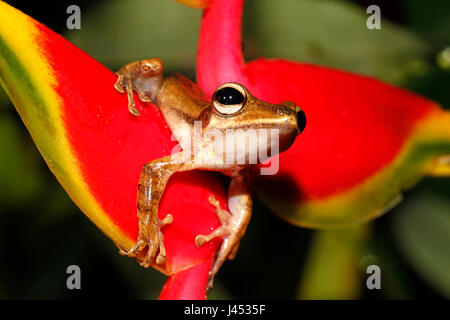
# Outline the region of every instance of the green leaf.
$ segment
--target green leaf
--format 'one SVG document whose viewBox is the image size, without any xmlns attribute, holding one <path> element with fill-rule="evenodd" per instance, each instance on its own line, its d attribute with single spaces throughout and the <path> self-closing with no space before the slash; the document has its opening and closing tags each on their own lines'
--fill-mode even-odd
<svg viewBox="0 0 450 320">
<path fill-rule="evenodd" d="M 450 234 L 450 201 L 435 194 L 422 193 L 404 205 L 395 216 L 394 223 L 395 231 L 398 245 L 404 255 L 411 265 L 421 276 L 425 280 L 448 298 L 450 298 L 450 256 L 449 252 Z"/>
<path fill-rule="evenodd" d="M 363 8 L 344 1 L 288 0 L 275 1 L 271 0 L 251 0 L 246 3 L 244 31 L 248 31 L 250 42 L 247 46 L 248 55 L 254 58 L 262 56 L 283 58 L 323 65 L 373 76 L 392 83 L 399 83 L 409 76 L 422 75 L 427 69 L 426 55 L 430 53 L 430 46 L 414 34 L 393 24 L 383 17 L 383 11 L 381 7 L 381 30 L 369 30 L 366 26 L 368 15 Z"/>
<path fill-rule="evenodd" d="M 9 99 L 2 87 L 0 87 L 0 109 L 5 108 L 8 104 Z"/>
<path fill-rule="evenodd" d="M 30 200 L 38 197 L 43 187 L 43 181 L 42 174 L 39 167 L 41 163 L 40 157 L 35 147 L 31 145 L 31 140 L 27 146 L 26 140 L 22 139 L 20 132 L 23 128 L 17 126 L 9 116 L 0 115 L 0 151 L 1 155 L 0 160 L 0 178 L 1 184 L 0 199 L 1 207 L 5 204 L 19 203 L 23 204 Z"/>
<path fill-rule="evenodd" d="M 298 299 L 358 299 L 363 283 L 361 278 L 360 261 L 364 256 L 370 224 L 364 224 L 343 229 L 336 230 L 318 231 L 315 233 L 309 256 L 302 275 L 298 295 Z"/>
<path fill-rule="evenodd" d="M 104 64 L 116 68 L 131 61 L 156 56 L 162 58 L 166 67 L 172 70 L 188 69 L 193 70 L 195 64 L 197 45 L 197 36 L 200 22 L 201 10 L 189 8 L 179 4 L 174 1 L 122 0 L 114 0 L 112 1 L 102 2 L 92 7 L 86 12 L 81 11 L 81 29 L 68 31 L 65 35 L 66 38 Z"/>
<path fill-rule="evenodd" d="M 432 5 L 427 3 L 422 0 L 401 0 L 402 4 L 401 5 L 404 10 L 402 13 L 403 19 L 413 28 L 417 31 L 436 41 L 443 41 L 450 42 L 450 2 L 447 0 L 433 0 Z"/>
</svg>

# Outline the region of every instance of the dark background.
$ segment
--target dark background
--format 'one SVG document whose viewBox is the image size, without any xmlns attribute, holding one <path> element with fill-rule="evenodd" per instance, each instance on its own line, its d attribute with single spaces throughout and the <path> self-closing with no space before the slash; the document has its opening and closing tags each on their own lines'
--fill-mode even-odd
<svg viewBox="0 0 450 320">
<path fill-rule="evenodd" d="M 340 268 L 339 261 L 333 260 L 334 251 L 327 252 L 324 258 L 312 259 L 316 250 L 328 250 L 327 241 L 338 241 L 352 232 L 339 231 L 326 234 L 292 226 L 278 219 L 256 199 L 254 214 L 236 260 L 225 264 L 218 276 L 209 298 L 239 299 L 244 298 L 290 299 L 305 298 L 360 298 L 367 299 L 448 298 L 450 294 L 449 248 L 450 180 L 428 178 L 404 195 L 405 200 L 397 207 L 362 229 L 368 240 L 350 237 L 357 244 L 349 249 L 343 248 L 343 256 L 352 259 L 352 268 Z M 0 299 L 119 298 L 156 298 L 165 280 L 157 271 L 140 268 L 135 261 L 120 256 L 114 244 L 93 225 L 70 200 L 48 169 L 35 147 L 14 108 L 0 91 L 0 269 Z M 437 63 L 437 58 L 450 41 L 450 1 L 317 1 L 326 6 L 330 3 L 345 3 L 344 10 L 364 17 L 367 5 L 376 4 L 381 7 L 383 32 L 407 32 L 398 36 L 411 42 L 410 47 L 397 48 L 395 43 L 383 43 L 383 34 L 360 44 L 361 51 L 352 49 L 340 57 L 338 53 L 361 40 L 356 31 L 333 35 L 341 47 L 329 42 L 313 44 L 306 34 L 321 33 L 321 15 L 309 17 L 318 24 L 302 26 L 302 21 L 289 21 L 299 29 L 285 29 L 280 41 L 298 37 L 299 41 L 285 49 L 258 28 L 266 22 L 258 18 L 257 0 L 246 2 L 244 25 L 244 47 L 248 58 L 270 55 L 317 63 L 371 75 L 407 88 L 436 100 L 445 107 L 450 106 L 448 68 Z M 195 48 L 199 19 L 191 20 L 192 31 L 182 19 L 169 20 L 171 10 L 178 10 L 199 18 L 201 12 L 164 0 L 149 1 L 142 18 L 170 24 L 173 34 L 163 35 L 164 43 L 155 34 L 159 30 L 139 28 L 141 22 L 120 19 L 122 12 L 115 12 L 114 1 L 6 1 L 64 36 L 113 70 L 125 63 L 146 56 L 161 56 L 170 70 L 195 78 Z M 366 272 L 356 266 L 366 259 L 382 265 L 382 290 L 368 291 L 365 287 Z M 66 27 L 66 7 L 72 4 L 80 5 L 82 15 L 82 30 L 69 32 Z M 66 290 L 66 267 L 72 264 L 80 265 L 82 272 L 82 290 Z M 108 23 L 135 29 L 129 33 L 115 34 L 116 29 L 108 29 Z M 325 23 L 345 26 L 347 18 L 337 15 L 333 21 Z M 152 9 L 153 4 L 168 7 L 161 18 Z M 348 285 L 347 274 L 355 274 L 360 281 L 355 285 Z M 380 52 L 380 60 L 370 57 L 364 52 Z M 194 39 L 190 47 L 179 45 L 187 38 Z M 337 291 L 328 290 L 331 278 L 337 285 Z M 148 43 L 142 44 L 140 33 L 147 35 Z M 444 211 L 444 223 L 432 224 L 439 219 Z M 411 64 L 405 62 L 404 55 L 407 50 Z M 126 50 L 120 53 L 121 43 L 127 43 Z M 311 275 L 312 269 L 325 274 Z M 425 229 L 422 221 L 432 221 Z M 393 53 L 385 53 L 393 45 Z M 309 288 L 303 287 L 309 278 Z M 416 208 L 427 208 L 418 213 Z M 173 51 L 183 53 L 177 57 Z M 324 265 L 329 265 L 330 275 Z"/>
</svg>

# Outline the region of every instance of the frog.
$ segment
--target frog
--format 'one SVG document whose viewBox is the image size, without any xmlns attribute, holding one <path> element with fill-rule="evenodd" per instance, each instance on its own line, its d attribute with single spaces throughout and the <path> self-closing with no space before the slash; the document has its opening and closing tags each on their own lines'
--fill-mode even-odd
<svg viewBox="0 0 450 320">
<path fill-rule="evenodd" d="M 178 152 L 146 163 L 142 168 L 137 189 L 137 214 L 139 231 L 136 243 L 129 251 L 120 250 L 121 255 L 136 258 L 141 266 L 148 267 L 155 263 L 160 266 L 165 263 L 167 254 L 164 244 L 163 227 L 173 222 L 173 215 L 167 214 L 163 219 L 159 219 L 159 203 L 169 179 L 174 173 L 193 170 L 217 171 L 224 174 L 230 178 L 227 199 L 228 210 L 224 209 L 212 194 L 209 198 L 209 202 L 214 208 L 220 225 L 209 234 L 200 234 L 195 237 L 195 246 L 200 247 L 218 236 L 222 242 L 214 260 L 209 276 L 208 289 L 212 287 L 213 279 L 225 261 L 235 257 L 250 220 L 252 211 L 252 190 L 251 186 L 252 168 L 285 151 L 293 144 L 299 134 L 305 129 L 306 117 L 302 109 L 293 102 L 289 101 L 273 104 L 260 100 L 251 94 L 246 87 L 236 82 L 223 83 L 217 88 L 209 100 L 196 83 L 177 73 L 165 77 L 161 58 L 150 58 L 129 63 L 120 68 L 116 73 L 117 77 L 114 87 L 118 92 L 127 95 L 129 112 L 134 116 L 139 117 L 140 113 L 136 106 L 134 92 L 139 100 L 152 103 L 162 115 L 168 127 L 181 147 Z M 254 141 L 253 146 L 242 145 L 242 139 L 219 139 L 219 135 L 239 131 L 252 130 L 258 134 L 252 136 Z M 276 137 L 263 134 L 265 129 L 277 133 Z M 192 149 L 197 150 L 192 157 Z M 230 149 L 228 144 L 234 144 Z M 236 156 L 237 151 L 241 156 Z"/>
</svg>

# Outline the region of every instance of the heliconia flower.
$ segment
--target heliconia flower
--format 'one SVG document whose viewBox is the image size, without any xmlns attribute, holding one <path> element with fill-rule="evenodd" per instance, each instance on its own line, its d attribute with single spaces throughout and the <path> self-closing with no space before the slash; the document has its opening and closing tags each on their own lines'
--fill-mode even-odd
<svg viewBox="0 0 450 320">
<path fill-rule="evenodd" d="M 126 95 L 120 94 L 114 89 L 116 75 L 48 28 L 5 3 L 0 1 L 0 83 L 14 104 L 49 167 L 75 203 L 95 224 L 123 250 L 129 250 L 136 241 L 138 230 L 136 207 L 137 188 L 141 167 L 152 160 L 170 154 L 175 145 L 161 115 L 153 105 L 141 103 L 136 99 L 142 117 L 134 117 L 128 112 Z M 220 241 L 213 241 L 199 248 L 195 246 L 195 236 L 208 233 L 219 225 L 214 209 L 207 199 L 213 194 L 226 208 L 225 187 L 214 173 L 195 171 L 174 175 L 165 191 L 159 210 L 160 218 L 172 213 L 174 221 L 163 229 L 168 259 L 164 265 L 153 265 L 170 277 L 160 297 L 166 299 L 204 299 L 210 269 Z"/>
<path fill-rule="evenodd" d="M 260 59 L 245 63 L 241 47 L 241 19 L 244 0 L 212 0 L 203 15 L 200 34 L 197 67 L 197 82 L 208 95 L 221 83 L 232 81 L 242 83 L 258 98 L 274 103 L 289 100 L 294 102 L 304 110 L 307 120 L 305 131 L 296 140 L 289 150 L 281 154 L 279 160 L 280 169 L 276 175 L 256 176 L 256 186 L 263 202 L 284 219 L 296 225 L 321 228 L 334 227 L 367 220 L 378 216 L 398 202 L 404 189 L 410 187 L 425 175 L 450 176 L 450 114 L 444 111 L 434 102 L 410 92 L 381 82 L 375 79 L 318 66 L 277 59 Z"/>
</svg>

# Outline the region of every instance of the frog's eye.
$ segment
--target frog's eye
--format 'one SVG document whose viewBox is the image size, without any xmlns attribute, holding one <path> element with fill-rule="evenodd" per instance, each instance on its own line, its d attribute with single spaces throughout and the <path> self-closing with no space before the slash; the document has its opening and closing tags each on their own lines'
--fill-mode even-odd
<svg viewBox="0 0 450 320">
<path fill-rule="evenodd" d="M 212 100 L 214 109 L 220 114 L 225 116 L 234 115 L 242 109 L 245 104 L 247 96 L 245 89 L 241 86 L 235 83 L 228 83 L 219 87 L 215 92 Z"/>
</svg>

